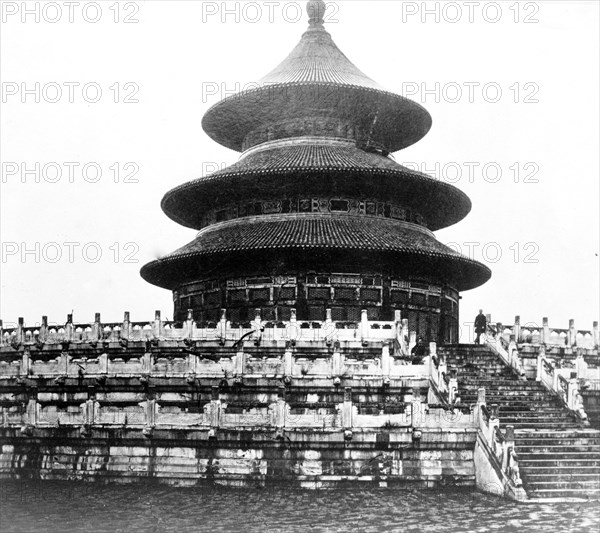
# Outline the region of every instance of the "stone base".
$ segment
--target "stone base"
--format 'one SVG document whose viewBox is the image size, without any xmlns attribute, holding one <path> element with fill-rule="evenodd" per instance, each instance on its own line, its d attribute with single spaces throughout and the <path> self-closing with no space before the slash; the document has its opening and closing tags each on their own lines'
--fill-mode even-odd
<svg viewBox="0 0 600 533">
<path fill-rule="evenodd" d="M 35 429 L 33 436 L 19 436 L 15 430 L 2 429 L 3 444 L 0 456 L 0 477 L 16 479 L 83 480 L 118 483 L 153 482 L 181 486 L 211 485 L 240 486 L 292 485 L 312 489 L 321 489 L 345 483 L 365 483 L 383 487 L 430 488 L 457 486 L 475 486 L 473 451 L 476 436 L 475 432 L 431 432 L 425 442 L 410 442 L 410 433 L 403 431 L 383 437 L 373 432 L 355 433 L 351 441 L 345 441 L 342 432 L 317 432 L 309 435 L 287 434 L 279 441 L 267 434 L 235 431 L 218 431 L 216 440 L 165 430 L 148 438 L 140 438 L 140 432 L 118 430 L 94 432 L 88 438 L 76 437 L 75 431 L 60 428 L 47 430 Z"/>
</svg>

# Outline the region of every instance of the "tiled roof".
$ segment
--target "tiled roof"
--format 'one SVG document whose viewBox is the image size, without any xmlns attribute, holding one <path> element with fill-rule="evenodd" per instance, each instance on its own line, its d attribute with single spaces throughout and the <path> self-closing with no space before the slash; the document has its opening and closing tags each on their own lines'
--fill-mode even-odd
<svg viewBox="0 0 600 533">
<path fill-rule="evenodd" d="M 201 123 L 207 134 L 217 142 L 236 151 L 243 151 L 245 141 L 249 134 L 278 123 L 319 118 L 335 119 L 354 127 L 361 141 L 394 152 L 418 142 L 431 128 L 431 116 L 421 105 L 399 95 L 388 92 L 358 69 L 339 49 L 322 26 L 318 25 L 309 29 L 289 56 L 275 69 L 257 82 L 258 86 L 223 99 L 208 110 Z"/>
<path fill-rule="evenodd" d="M 283 62 L 258 82 L 262 84 L 301 83 L 326 83 L 355 86 L 383 90 L 381 86 L 361 72 L 338 48 L 329 34 L 322 27 L 311 27 L 302 37 L 299 43 Z"/>
<path fill-rule="evenodd" d="M 248 199 L 270 197 L 279 198 L 283 195 L 354 194 L 373 195 L 383 201 L 397 200 L 401 204 L 413 207 L 427 219 L 432 230 L 437 230 L 457 222 L 467 215 L 471 206 L 468 197 L 455 187 L 404 167 L 389 158 L 378 153 L 366 152 L 347 142 L 334 142 L 329 144 L 308 140 L 295 142 L 277 143 L 252 151 L 231 166 L 210 175 L 182 185 L 168 192 L 161 203 L 166 214 L 178 223 L 198 229 L 202 226 L 201 219 L 205 209 L 228 205 L 240 198 Z"/>
<path fill-rule="evenodd" d="M 264 253 L 271 251 L 281 253 L 285 250 L 333 250 L 391 253 L 421 257 L 420 262 L 434 260 L 449 271 L 454 271 L 460 291 L 481 284 L 491 276 L 486 267 L 459 254 L 437 241 L 431 232 L 414 225 L 387 219 L 364 217 L 313 215 L 272 215 L 232 221 L 211 226 L 200 232 L 194 241 L 165 257 L 142 268 L 142 275 L 150 282 L 168 287 L 172 285 L 171 276 L 175 276 L 180 263 L 233 253 L 255 252 Z M 444 273 L 440 271 L 438 276 L 442 277 Z"/>
</svg>

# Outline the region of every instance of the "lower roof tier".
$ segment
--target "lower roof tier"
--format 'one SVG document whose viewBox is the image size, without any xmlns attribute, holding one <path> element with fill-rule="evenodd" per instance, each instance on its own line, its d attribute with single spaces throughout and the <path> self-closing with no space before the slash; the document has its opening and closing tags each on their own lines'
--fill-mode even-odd
<svg viewBox="0 0 600 533">
<path fill-rule="evenodd" d="M 407 207 L 422 216 L 432 231 L 447 227 L 463 219 L 471 210 L 471 202 L 463 192 L 453 186 L 402 166 L 380 153 L 364 151 L 349 141 L 305 138 L 300 140 L 268 143 L 249 151 L 236 163 L 229 167 L 202 178 L 182 185 L 168 192 L 162 200 L 162 209 L 171 219 L 184 226 L 199 229 L 205 225 L 207 211 L 230 207 L 242 201 L 255 200 L 285 200 L 293 198 L 355 198 L 389 202 Z"/>
<path fill-rule="evenodd" d="M 399 263 L 405 274 L 420 273 L 436 277 L 442 282 L 451 284 L 461 291 L 474 288 L 486 282 L 492 275 L 486 266 L 465 257 L 437 241 L 431 232 L 414 224 L 390 219 L 318 214 L 294 214 L 290 215 L 270 215 L 234 220 L 209 226 L 200 232 L 195 240 L 170 255 L 146 265 L 141 270 L 142 277 L 150 283 L 173 290 L 182 284 L 198 279 L 215 270 L 242 269 L 251 263 L 268 264 L 278 263 L 282 267 L 305 262 L 309 265 L 328 260 L 332 265 L 337 261 L 348 261 L 348 257 L 357 261 Z"/>
</svg>

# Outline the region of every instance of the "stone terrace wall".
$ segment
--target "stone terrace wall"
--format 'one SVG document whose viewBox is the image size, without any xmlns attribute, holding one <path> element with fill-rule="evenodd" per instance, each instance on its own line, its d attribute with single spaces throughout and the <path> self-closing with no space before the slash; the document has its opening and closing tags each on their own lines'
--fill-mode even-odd
<svg viewBox="0 0 600 533">
<path fill-rule="evenodd" d="M 408 359 L 411 337 L 402 321 L 387 323 L 362 321 L 358 324 L 322 323 L 263 323 L 259 318 L 247 327 L 232 328 L 225 320 L 215 324 L 164 324 L 158 315 L 153 323 L 131 323 L 127 314 L 122 324 L 101 324 L 98 315 L 94 324 L 75 325 L 70 319 L 64 327 L 50 327 L 45 319 L 36 329 L 23 325 L 3 330 L 0 351 L 0 434 L 1 438 L 0 475 L 6 477 L 40 477 L 46 479 L 95 479 L 116 481 L 157 480 L 175 484 L 222 483 L 238 485 L 290 481 L 311 487 L 346 480 L 424 486 L 474 483 L 473 456 L 477 427 L 473 414 L 443 405 L 449 382 L 443 362 L 432 356 L 413 366 Z"/>
</svg>

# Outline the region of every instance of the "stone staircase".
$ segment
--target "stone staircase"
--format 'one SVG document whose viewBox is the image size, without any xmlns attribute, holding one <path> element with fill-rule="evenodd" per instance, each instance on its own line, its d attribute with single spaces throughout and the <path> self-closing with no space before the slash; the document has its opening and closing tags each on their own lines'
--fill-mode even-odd
<svg viewBox="0 0 600 533">
<path fill-rule="evenodd" d="M 445 355 L 449 369 L 457 370 L 458 394 L 463 404 L 477 403 L 477 390 L 483 387 L 486 391 L 486 402 L 488 407 L 498 405 L 498 415 L 501 429 L 511 424 L 515 429 L 515 445 L 524 487 L 530 498 L 600 498 L 600 431 L 586 426 L 562 404 L 560 400 L 540 383 L 522 379 L 494 352 L 486 346 L 472 345 L 449 345 L 439 351 Z"/>
</svg>

